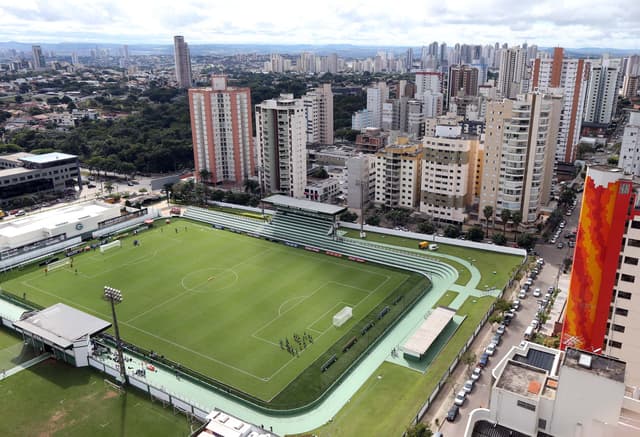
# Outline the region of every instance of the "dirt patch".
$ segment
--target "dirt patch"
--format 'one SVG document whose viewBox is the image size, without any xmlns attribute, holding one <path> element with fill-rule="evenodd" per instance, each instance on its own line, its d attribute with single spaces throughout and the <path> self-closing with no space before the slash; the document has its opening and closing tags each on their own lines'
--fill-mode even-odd
<svg viewBox="0 0 640 437">
<path fill-rule="evenodd" d="M 115 391 L 111 390 L 107 390 L 107 391 L 102 398 L 104 400 L 111 399 L 117 397 L 119 393 Z"/>
<path fill-rule="evenodd" d="M 45 430 L 39 432 L 38 435 L 40 437 L 49 437 L 55 434 L 60 430 L 64 429 L 65 425 L 63 421 L 66 415 L 66 411 L 59 410 L 54 413 L 45 424 Z"/>
</svg>

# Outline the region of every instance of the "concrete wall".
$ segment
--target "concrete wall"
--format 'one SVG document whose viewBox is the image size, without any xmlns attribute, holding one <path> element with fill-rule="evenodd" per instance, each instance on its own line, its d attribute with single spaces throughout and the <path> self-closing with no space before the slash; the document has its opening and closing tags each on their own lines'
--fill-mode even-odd
<svg viewBox="0 0 640 437">
<path fill-rule="evenodd" d="M 522 256 L 526 256 L 527 252 L 523 249 L 470 241 L 440 237 L 433 234 L 424 234 L 413 232 L 400 231 L 376 226 L 364 225 L 365 232 L 372 232 L 426 241 L 452 245 L 462 247 L 491 251 L 495 252 Z M 353 223 L 341 222 L 340 226 L 351 229 L 359 230 L 361 225 Z"/>
</svg>

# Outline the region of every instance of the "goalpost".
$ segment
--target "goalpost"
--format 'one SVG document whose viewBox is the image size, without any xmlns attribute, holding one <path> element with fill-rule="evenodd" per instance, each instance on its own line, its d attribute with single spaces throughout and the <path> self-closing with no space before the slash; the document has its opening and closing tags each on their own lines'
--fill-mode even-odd
<svg viewBox="0 0 640 437">
<path fill-rule="evenodd" d="M 333 316 L 333 324 L 335 327 L 339 327 L 343 325 L 345 323 L 352 317 L 352 308 L 348 306 L 345 306 L 345 307 Z"/>
<path fill-rule="evenodd" d="M 121 247 L 121 241 L 119 240 L 115 240 L 115 241 L 108 243 L 100 245 L 100 252 L 103 253 L 109 250 L 110 249 L 118 247 Z"/>
<path fill-rule="evenodd" d="M 70 258 L 67 258 L 57 261 L 51 263 L 46 266 L 48 272 L 50 272 L 56 269 L 67 266 L 67 265 L 71 265 L 71 260 Z"/>
</svg>

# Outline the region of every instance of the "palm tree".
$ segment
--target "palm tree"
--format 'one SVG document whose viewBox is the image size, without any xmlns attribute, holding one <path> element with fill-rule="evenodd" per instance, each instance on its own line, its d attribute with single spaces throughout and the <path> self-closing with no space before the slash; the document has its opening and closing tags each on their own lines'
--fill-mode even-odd
<svg viewBox="0 0 640 437">
<path fill-rule="evenodd" d="M 516 211 L 512 214 L 511 219 L 514 225 L 514 242 L 517 241 L 518 226 L 519 226 L 522 221 L 522 214 L 520 211 Z"/>
<path fill-rule="evenodd" d="M 255 194 L 259 192 L 260 186 L 259 182 L 253 179 L 245 179 L 244 182 L 244 186 L 245 192 L 246 192 L 250 194 Z"/>
<path fill-rule="evenodd" d="M 106 182 L 104 185 L 104 189 L 106 190 L 108 194 L 111 194 L 114 188 L 113 184 L 110 182 Z"/>
<path fill-rule="evenodd" d="M 211 176 L 211 172 L 208 169 L 204 168 L 206 169 L 201 169 L 199 172 L 200 182 L 203 183 L 207 183 L 209 180 Z"/>
<path fill-rule="evenodd" d="M 507 222 L 511 219 L 511 214 L 510 210 L 506 209 L 503 208 L 500 215 L 503 225 L 503 231 L 506 235 L 506 226 Z"/>
<path fill-rule="evenodd" d="M 486 205 L 483 210 L 483 214 L 486 220 L 486 237 L 488 238 L 489 235 L 488 232 L 489 219 L 493 216 L 493 207 L 490 205 Z"/>
<path fill-rule="evenodd" d="M 172 194 L 173 188 L 173 184 L 169 183 L 165 183 L 163 188 L 164 188 L 167 201 L 167 205 L 170 206 L 170 195 Z"/>
</svg>

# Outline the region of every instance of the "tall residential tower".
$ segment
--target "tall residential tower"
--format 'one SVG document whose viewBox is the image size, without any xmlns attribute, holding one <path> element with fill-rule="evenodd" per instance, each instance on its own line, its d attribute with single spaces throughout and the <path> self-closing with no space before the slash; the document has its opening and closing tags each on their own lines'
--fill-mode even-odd
<svg viewBox="0 0 640 437">
<path fill-rule="evenodd" d="M 208 172 L 208 183 L 232 182 L 239 186 L 248 178 L 255 175 L 254 150 L 252 132 L 251 99 L 249 88 L 235 88 L 227 86 L 226 76 L 212 76 L 212 86 L 205 88 L 193 88 L 189 90 L 189 99 L 195 168 L 197 176 L 200 180 L 202 169 Z"/>
<path fill-rule="evenodd" d="M 174 36 L 174 52 L 175 62 L 176 80 L 179 88 L 188 88 L 192 86 L 192 75 L 190 53 L 188 45 L 184 40 L 184 36 Z"/>
<path fill-rule="evenodd" d="M 555 92 L 555 90 L 561 90 L 563 97 L 562 115 L 560 120 L 555 157 L 556 161 L 572 163 L 575 159 L 580 137 L 580 131 L 587 86 L 588 67 L 583 59 L 572 59 L 564 58 L 563 48 L 554 48 L 553 58 L 535 59 L 533 66 L 532 91 Z"/>
<path fill-rule="evenodd" d="M 256 106 L 256 134 L 258 149 L 258 161 L 261 183 L 266 193 L 278 193 L 297 198 L 304 198 L 304 190 L 307 183 L 306 158 L 306 124 L 304 103 L 301 99 L 294 99 L 292 94 L 282 94 L 279 98 L 267 100 Z"/>
</svg>

